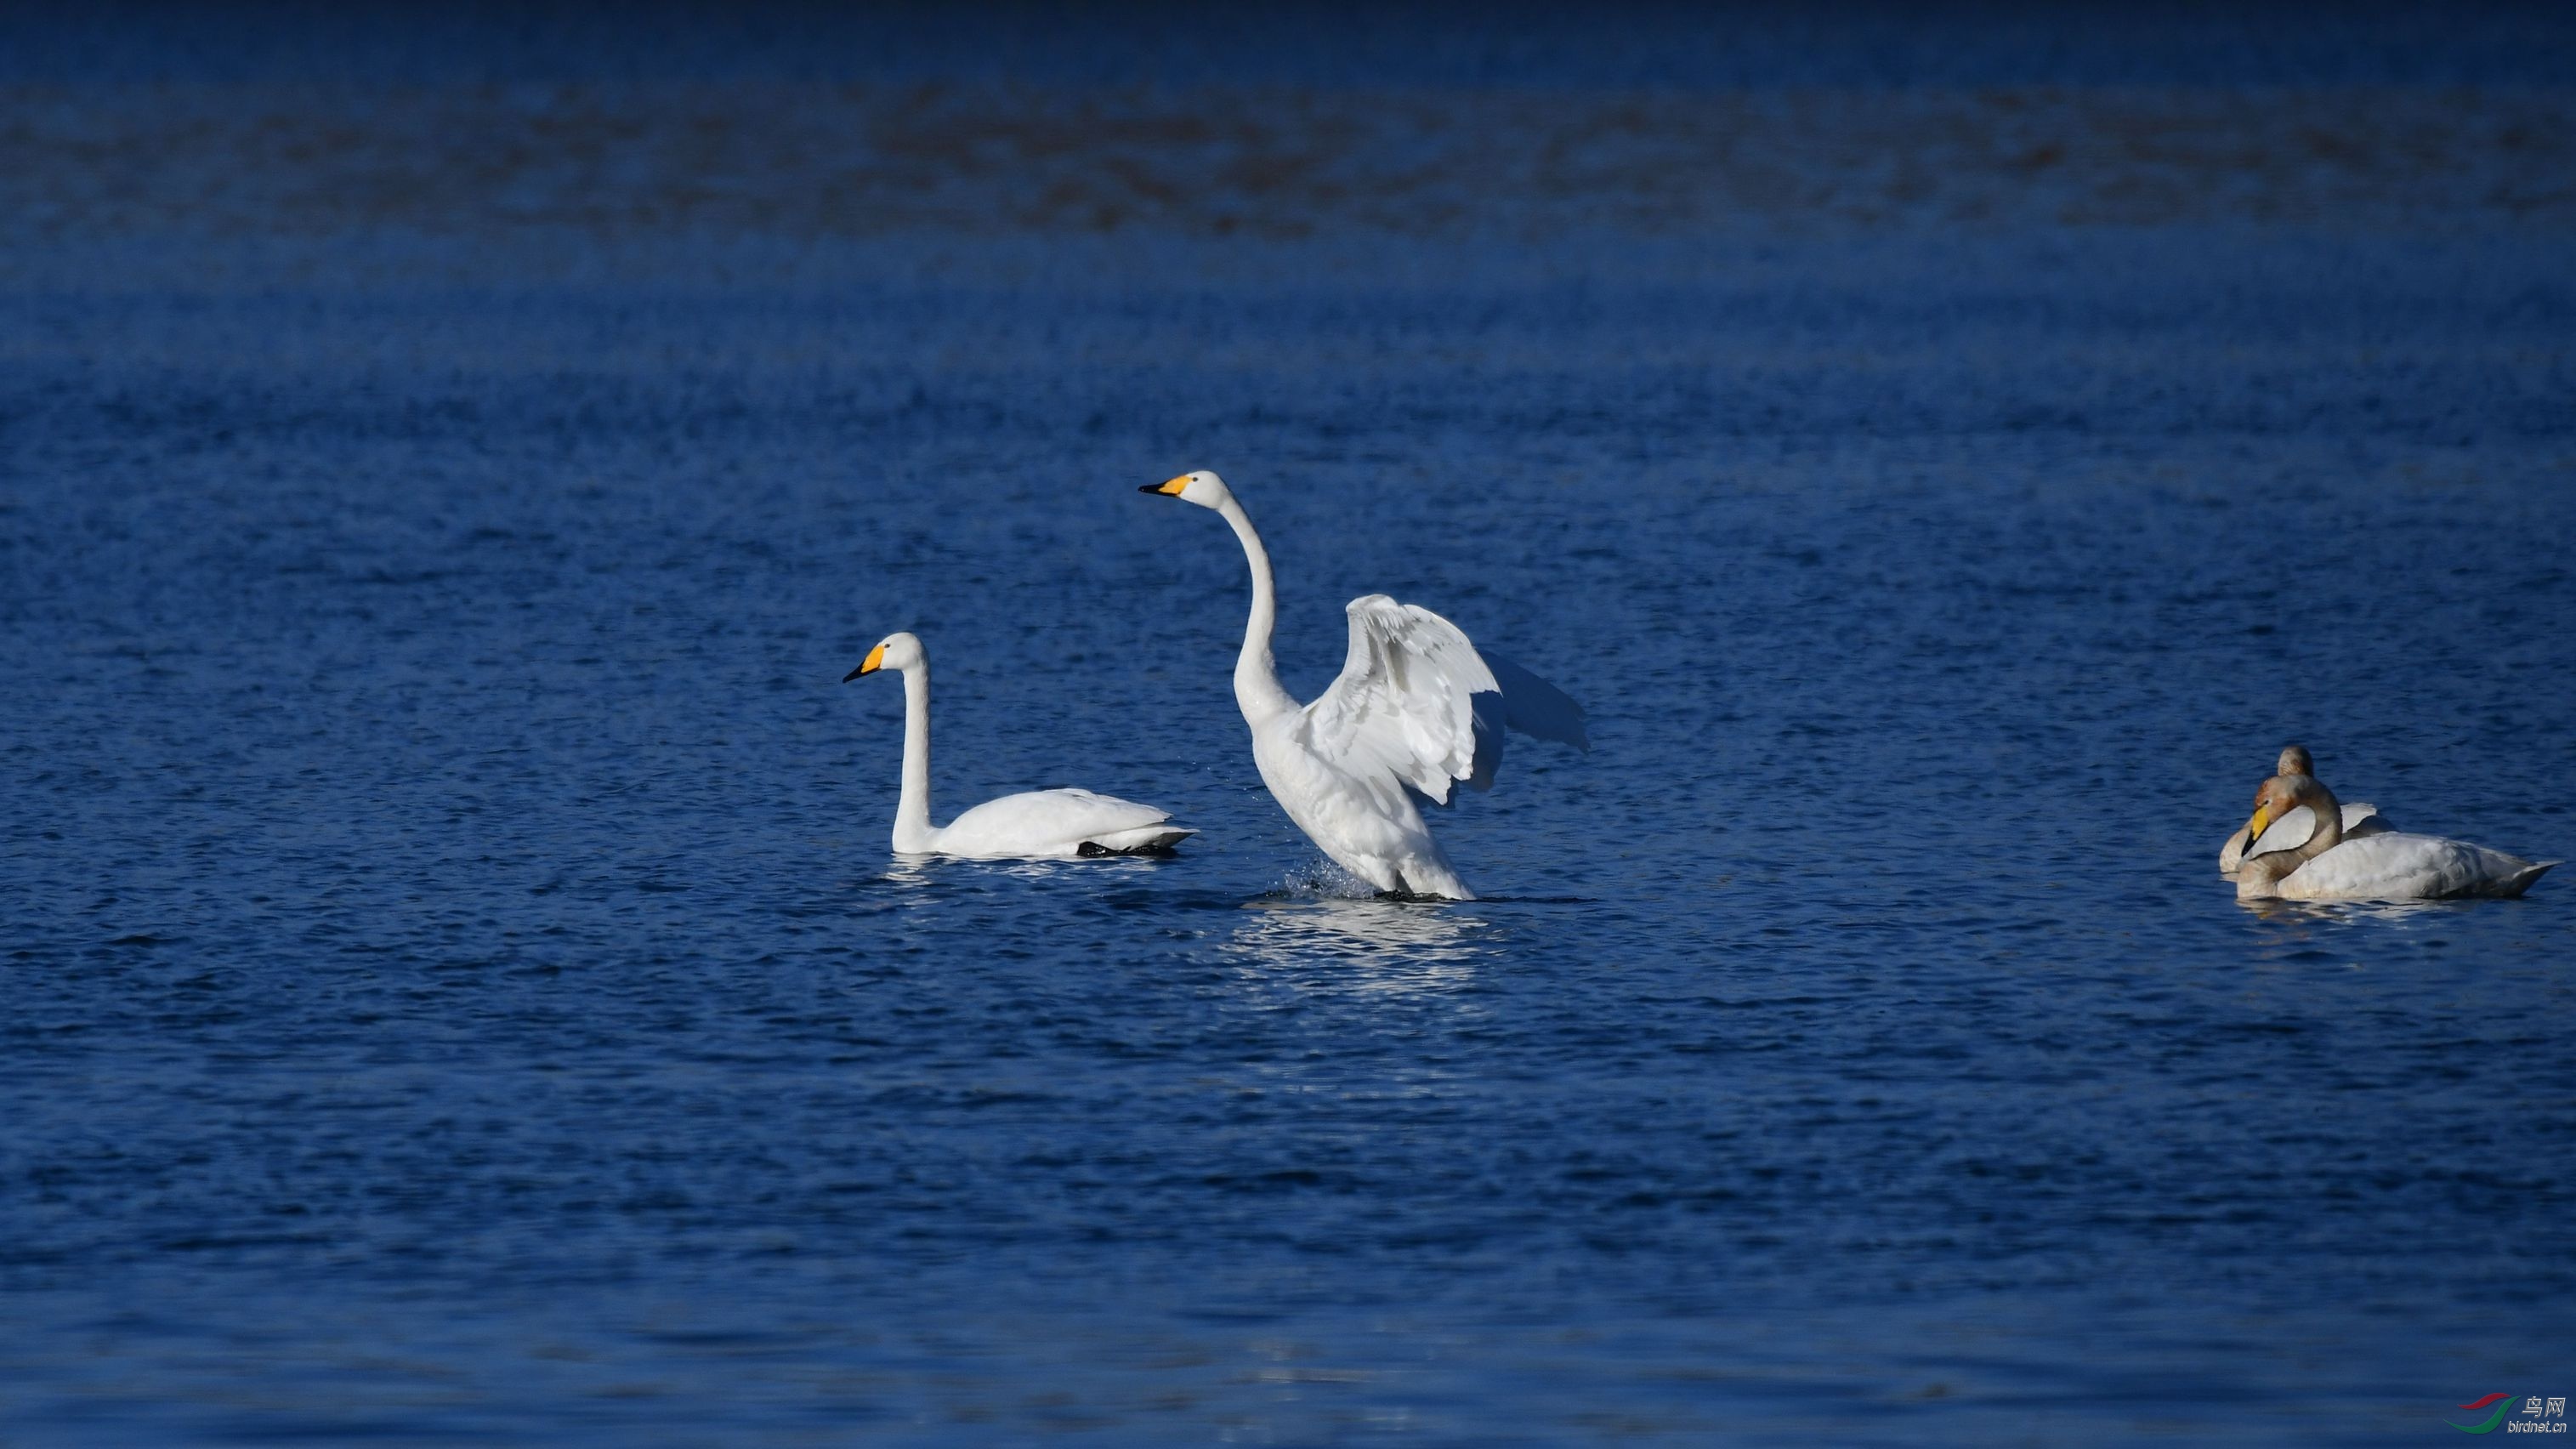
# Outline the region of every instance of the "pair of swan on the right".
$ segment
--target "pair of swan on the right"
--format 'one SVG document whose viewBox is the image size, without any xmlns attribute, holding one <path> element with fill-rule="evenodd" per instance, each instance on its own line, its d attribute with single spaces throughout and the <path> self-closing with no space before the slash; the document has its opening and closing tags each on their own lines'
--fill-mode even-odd
<svg viewBox="0 0 2576 1449">
<path fill-rule="evenodd" d="M 1560 691 L 1501 659 L 1481 654 L 1459 627 L 1433 612 L 1372 593 L 1348 604 L 1349 650 L 1342 672 L 1318 699 L 1300 706 L 1278 679 L 1270 645 L 1277 607 L 1269 558 L 1246 513 L 1217 474 L 1199 470 L 1141 490 L 1212 508 L 1229 522 L 1243 546 L 1252 576 L 1251 610 L 1233 678 L 1237 702 L 1251 732 L 1258 773 L 1292 821 L 1328 856 L 1381 891 L 1417 896 L 1474 899 L 1423 822 L 1413 794 L 1446 804 L 1455 781 L 1487 789 L 1499 761 L 1505 728 L 1586 748 L 1583 710 Z M 899 633 L 882 640 L 844 682 L 887 668 L 901 672 L 907 690 L 902 784 L 892 842 L 897 853 L 935 853 L 985 859 L 1163 853 L 1192 833 L 1157 808 L 1084 790 L 1058 789 L 1005 796 L 975 807 L 942 828 L 930 820 L 927 653 L 914 635 Z"/>
<path fill-rule="evenodd" d="M 2408 901 L 2483 897 L 2516 898 L 2557 862 L 2534 862 L 2467 842 L 2394 830 L 2369 804 L 2343 804 L 2314 776 L 2312 759 L 2304 748 L 2294 745 L 2282 750 L 2275 773 L 2257 789 L 2253 816 L 2221 849 L 2220 870 L 2234 876 L 2239 899 L 2277 898 L 2312 901 Z"/>
</svg>

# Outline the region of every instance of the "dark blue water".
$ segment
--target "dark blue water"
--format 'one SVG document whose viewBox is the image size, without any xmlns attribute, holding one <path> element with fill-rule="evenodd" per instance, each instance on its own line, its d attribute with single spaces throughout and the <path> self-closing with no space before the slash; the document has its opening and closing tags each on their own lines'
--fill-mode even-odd
<svg viewBox="0 0 2576 1449">
<path fill-rule="evenodd" d="M 1106 34 L 1036 14 L 601 29 L 585 18 L 19 28 L 0 109 L 0 1049 L 0 1437 L 16 1442 L 1316 1442 L 2422 1440 L 2457 1403 L 2576 1384 L 2576 878 L 2501 904 L 2249 910 L 2213 863 L 2281 743 L 2402 823 L 2544 858 L 2576 855 L 2576 103 L 2565 23 L 2543 15 L 2072 19 L 1848 11 L 1849 27 L 1730 22 L 1768 70 L 1669 13 L 1516 41 L 1391 19 L 1348 54 L 1309 33 L 1121 20 Z M 1133 491 L 1191 466 L 1224 471 L 1265 531 L 1283 577 L 1282 668 L 1304 694 L 1339 666 L 1343 600 L 1378 589 L 1438 609 L 1590 706 L 1594 752 L 1515 743 L 1497 788 L 1437 822 L 1477 904 L 1345 899 L 1261 789 L 1227 688 L 1244 565 L 1217 522 Z M 889 857 L 900 691 L 840 676 L 896 628 L 932 650 L 938 810 L 1061 782 L 1152 800 L 1205 831 L 1173 862 L 905 863 Z M 1252 92 L 1187 80 L 1209 57 L 1246 63 Z"/>
</svg>

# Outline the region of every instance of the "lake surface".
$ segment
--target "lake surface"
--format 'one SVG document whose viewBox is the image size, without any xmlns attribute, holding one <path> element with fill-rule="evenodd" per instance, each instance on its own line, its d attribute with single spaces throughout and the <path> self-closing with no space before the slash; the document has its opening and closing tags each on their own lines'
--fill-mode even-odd
<svg viewBox="0 0 2576 1449">
<path fill-rule="evenodd" d="M 2250 909 L 2213 864 L 2283 742 L 2399 823 L 2548 859 L 2576 851 L 2576 47 L 2546 15 L 1922 20 L 1855 9 L 1843 24 L 1543 21 L 1484 41 L 1402 16 L 1347 30 L 1067 19 L 544 19 L 11 22 L 0 81 L 0 971 L 0 1437 L 15 1442 L 1709 1442 L 2420 1441 L 2483 1394 L 2567 1394 L 2576 1371 L 2576 875 L 2508 903 Z M 1436 822 L 1476 904 L 1355 899 L 1262 792 L 1227 685 L 1247 584 L 1222 525 L 1134 489 L 1196 466 L 1228 476 L 1281 569 L 1281 667 L 1302 695 L 1339 667 L 1345 599 L 1377 590 L 1433 608 L 1588 704 L 1594 750 L 1514 742 L 1496 787 Z M 939 814 L 1009 790 L 1073 783 L 1162 804 L 1203 831 L 1175 860 L 983 865 L 890 857 L 901 691 L 840 676 L 896 628 L 929 645 Z"/>
</svg>

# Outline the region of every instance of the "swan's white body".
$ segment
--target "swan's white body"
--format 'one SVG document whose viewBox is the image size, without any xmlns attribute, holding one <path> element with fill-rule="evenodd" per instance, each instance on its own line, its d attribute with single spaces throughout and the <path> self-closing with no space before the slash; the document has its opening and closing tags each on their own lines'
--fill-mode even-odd
<svg viewBox="0 0 2576 1449">
<path fill-rule="evenodd" d="M 2266 782 L 2245 832 L 2255 837 L 2236 875 L 2239 897 L 2323 901 L 2408 901 L 2484 897 L 2516 898 L 2557 862 L 2534 862 L 2467 842 L 2390 830 L 2347 840 L 2341 828 L 2342 809 L 2325 787 L 2307 775 L 2278 776 Z"/>
<path fill-rule="evenodd" d="M 1446 805 L 1456 781 L 1487 789 L 1500 758 L 1505 727 L 1587 748 L 1581 709 L 1571 699 L 1517 667 L 1482 656 L 1458 627 L 1433 612 L 1373 593 L 1348 604 L 1349 646 L 1344 669 L 1322 696 L 1302 707 L 1279 682 L 1271 647 L 1277 605 L 1271 562 L 1247 515 L 1217 475 L 1202 470 L 1141 491 L 1169 494 L 1213 509 L 1226 519 L 1244 548 L 1252 579 L 1252 602 L 1233 680 L 1238 706 L 1250 729 L 1256 766 L 1269 791 L 1294 823 L 1328 856 L 1381 891 L 1464 900 L 1475 898 L 1427 828 L 1413 795 Z"/>
<path fill-rule="evenodd" d="M 2358 900 L 2436 900 L 2457 898 L 2518 896 L 2556 862 L 2534 862 L 2480 846 L 2442 837 L 2390 831 L 2355 839 L 2347 839 L 2312 858 L 2277 883 L 2273 893 L 2284 899 L 2319 901 Z"/>
<path fill-rule="evenodd" d="M 900 632 L 881 642 L 843 682 L 886 667 L 901 670 L 905 685 L 906 723 L 900 792 L 891 846 L 899 854 L 936 854 L 975 859 L 1049 858 L 1162 851 L 1195 832 L 1169 823 L 1168 811 L 1082 789 L 1061 788 L 1004 796 L 968 809 L 944 827 L 931 824 L 929 794 L 929 686 L 926 653 L 916 636 Z"/>
<path fill-rule="evenodd" d="M 1073 857 L 1088 854 L 1126 854 L 1165 849 L 1195 832 L 1169 824 L 1169 813 L 1154 807 L 1077 788 L 1058 788 L 999 797 L 961 813 L 946 827 L 927 826 L 907 833 L 899 823 L 893 848 L 900 853 L 932 853 L 974 859 Z"/>
</svg>

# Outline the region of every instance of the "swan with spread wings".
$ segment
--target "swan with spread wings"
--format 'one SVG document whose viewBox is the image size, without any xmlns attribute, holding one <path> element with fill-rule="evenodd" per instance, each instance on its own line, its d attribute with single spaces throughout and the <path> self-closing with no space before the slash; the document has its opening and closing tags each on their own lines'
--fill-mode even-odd
<svg viewBox="0 0 2576 1449">
<path fill-rule="evenodd" d="M 1322 695 L 1303 706 L 1281 685 L 1271 649 L 1277 602 L 1269 556 L 1244 510 L 1218 475 L 1202 469 L 1139 490 L 1209 507 L 1227 520 L 1244 548 L 1252 578 L 1251 610 L 1233 678 L 1238 705 L 1252 733 L 1255 761 L 1264 782 L 1291 820 L 1331 858 L 1383 892 L 1464 900 L 1475 898 L 1429 832 L 1414 797 L 1446 805 L 1456 782 L 1487 789 L 1499 763 L 1504 729 L 1588 749 L 1582 709 L 1573 700 L 1528 672 L 1477 649 L 1454 623 L 1428 610 L 1373 593 L 1348 604 L 1349 650 L 1342 672 Z"/>
</svg>

